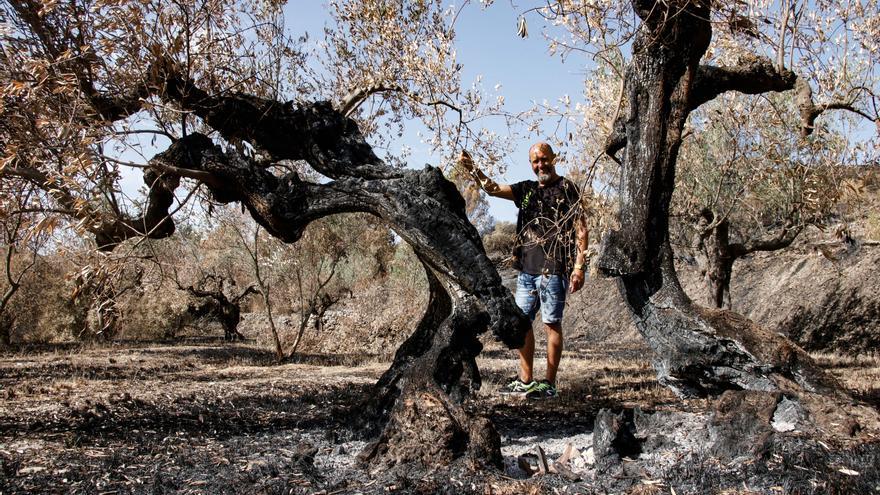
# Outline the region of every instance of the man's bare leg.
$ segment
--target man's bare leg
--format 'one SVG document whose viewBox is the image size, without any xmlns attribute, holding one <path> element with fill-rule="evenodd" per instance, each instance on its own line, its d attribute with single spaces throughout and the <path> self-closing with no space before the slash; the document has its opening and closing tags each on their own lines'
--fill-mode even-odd
<svg viewBox="0 0 880 495">
<path fill-rule="evenodd" d="M 524 383 L 530 383 L 533 379 L 533 366 L 535 345 L 534 334 L 534 330 L 530 329 L 525 338 L 525 342 L 522 348 L 518 349 L 520 361 L 520 371 L 519 378 Z"/>
<path fill-rule="evenodd" d="M 560 321 L 552 324 L 544 324 L 544 328 L 547 336 L 547 359 L 546 380 L 555 385 L 556 381 L 556 377 L 560 361 L 563 348 L 562 326 Z M 534 341 L 532 338 L 532 345 L 534 348 Z"/>
</svg>

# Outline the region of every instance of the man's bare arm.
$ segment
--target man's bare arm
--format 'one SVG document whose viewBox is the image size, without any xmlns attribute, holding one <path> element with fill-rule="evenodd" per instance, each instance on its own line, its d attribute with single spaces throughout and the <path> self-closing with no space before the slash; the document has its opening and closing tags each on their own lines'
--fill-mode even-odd
<svg viewBox="0 0 880 495">
<path fill-rule="evenodd" d="M 576 256 L 575 265 L 570 278 L 570 289 L 572 293 L 580 290 L 584 283 L 585 277 L 585 264 L 587 260 L 586 256 L 589 240 L 589 232 L 586 217 L 582 214 L 578 214 L 575 220 L 576 236 Z"/>
<path fill-rule="evenodd" d="M 577 255 L 575 264 L 583 266 L 586 262 L 586 255 L 589 243 L 589 231 L 586 219 L 583 215 L 578 215 L 578 216 L 575 222 L 576 226 L 576 233 Z"/>
<path fill-rule="evenodd" d="M 474 177 L 478 184 L 484 191 L 491 196 L 513 201 L 514 197 L 511 187 L 506 184 L 499 184 L 484 174 L 474 163 L 470 155 L 463 149 L 457 162 Z"/>
</svg>

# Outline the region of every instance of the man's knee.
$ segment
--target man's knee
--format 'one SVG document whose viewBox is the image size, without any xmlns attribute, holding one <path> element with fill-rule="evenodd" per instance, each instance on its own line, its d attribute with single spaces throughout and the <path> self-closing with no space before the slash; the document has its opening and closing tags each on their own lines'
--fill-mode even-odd
<svg viewBox="0 0 880 495">
<path fill-rule="evenodd" d="M 563 323 L 559 322 L 551 323 L 543 325 L 548 339 L 562 341 L 562 324 Z"/>
</svg>

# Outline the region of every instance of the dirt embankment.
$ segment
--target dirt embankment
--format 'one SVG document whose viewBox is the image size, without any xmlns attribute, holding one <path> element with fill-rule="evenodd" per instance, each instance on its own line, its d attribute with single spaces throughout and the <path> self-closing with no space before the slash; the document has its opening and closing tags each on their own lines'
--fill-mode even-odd
<svg viewBox="0 0 880 495">
<path fill-rule="evenodd" d="M 771 329 L 782 332 L 810 351 L 825 351 L 851 355 L 876 353 L 880 341 L 880 246 L 862 246 L 847 250 L 839 246 L 821 251 L 805 240 L 795 248 L 775 253 L 759 253 L 735 262 L 731 289 L 732 309 Z M 426 303 L 425 293 L 413 287 L 397 287 L 392 284 L 379 284 L 366 290 L 353 292 L 327 311 L 320 327 L 313 321 L 307 325 L 300 351 L 307 354 L 361 355 L 368 354 L 380 359 L 389 359 L 421 316 Z M 580 292 L 569 296 L 563 323 L 567 343 L 583 345 L 600 344 L 643 345 L 614 280 L 591 278 Z M 680 279 L 687 293 L 697 302 L 703 301 L 703 286 L 696 268 L 683 257 L 677 264 Z M 270 341 L 264 316 L 260 314 L 245 314 L 239 329 L 247 337 L 268 345 Z M 284 342 L 291 345 L 300 322 L 297 314 L 280 316 L 276 322 Z M 506 286 L 513 290 L 516 283 L 516 271 L 502 268 L 500 272 Z M 489 348 L 496 348 L 496 344 L 487 339 Z M 543 339 L 543 332 L 537 332 L 537 339 Z"/>
<path fill-rule="evenodd" d="M 831 351 L 849 355 L 876 353 L 880 340 L 880 248 L 873 246 L 856 246 L 848 250 L 843 247 L 822 250 L 811 248 L 807 243 L 797 248 L 777 253 L 761 253 L 735 263 L 731 287 L 732 309 L 767 327 L 785 334 L 809 351 Z M 701 294 L 698 274 L 692 267 L 684 267 L 680 271 L 685 290 L 699 302 Z"/>
<path fill-rule="evenodd" d="M 737 261 L 734 267 L 731 289 L 732 309 L 766 327 L 785 334 L 809 351 L 825 351 L 851 355 L 876 353 L 880 345 L 880 246 L 862 246 L 847 250 L 840 248 L 822 251 L 805 243 L 791 250 L 775 253 L 760 253 Z M 593 278 L 582 291 L 570 297 L 564 322 L 569 338 L 588 341 L 617 343 L 639 338 L 614 281 Z M 696 301 L 702 303 L 704 296 L 702 282 L 695 266 L 683 261 L 676 264 L 684 290 Z"/>
</svg>

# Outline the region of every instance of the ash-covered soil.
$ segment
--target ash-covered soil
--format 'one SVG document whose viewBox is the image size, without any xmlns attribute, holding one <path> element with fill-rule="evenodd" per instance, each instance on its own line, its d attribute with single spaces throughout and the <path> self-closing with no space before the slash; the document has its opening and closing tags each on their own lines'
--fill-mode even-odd
<svg viewBox="0 0 880 495">
<path fill-rule="evenodd" d="M 856 445 L 823 445 L 795 438 L 768 444 L 758 460 L 718 460 L 699 450 L 708 401 L 680 401 L 654 381 L 648 353 L 637 347 L 573 348 L 565 352 L 560 380 L 561 397 L 552 401 L 530 402 L 496 393 L 515 366 L 510 353 L 490 346 L 480 361 L 485 386 L 466 406 L 493 419 L 502 438 L 505 471 L 473 470 L 464 463 L 427 471 L 411 467 L 387 469 L 359 465 L 357 455 L 366 443 L 351 427 L 359 411 L 357 406 L 388 364 L 346 357 L 344 367 L 332 356 L 304 356 L 295 364 L 274 365 L 270 352 L 244 344 L 204 343 L 200 345 L 141 346 L 23 350 L 0 356 L 0 493 L 537 493 L 714 493 L 880 493 L 880 450 L 876 438 Z M 643 410 L 664 435 L 612 464 L 594 451 L 594 427 L 599 410 L 628 411 Z M 824 359 L 824 363 L 849 386 L 871 380 L 876 391 L 880 367 L 876 361 Z M 564 467 L 541 474 L 541 452 L 550 466 L 565 455 Z"/>
</svg>

